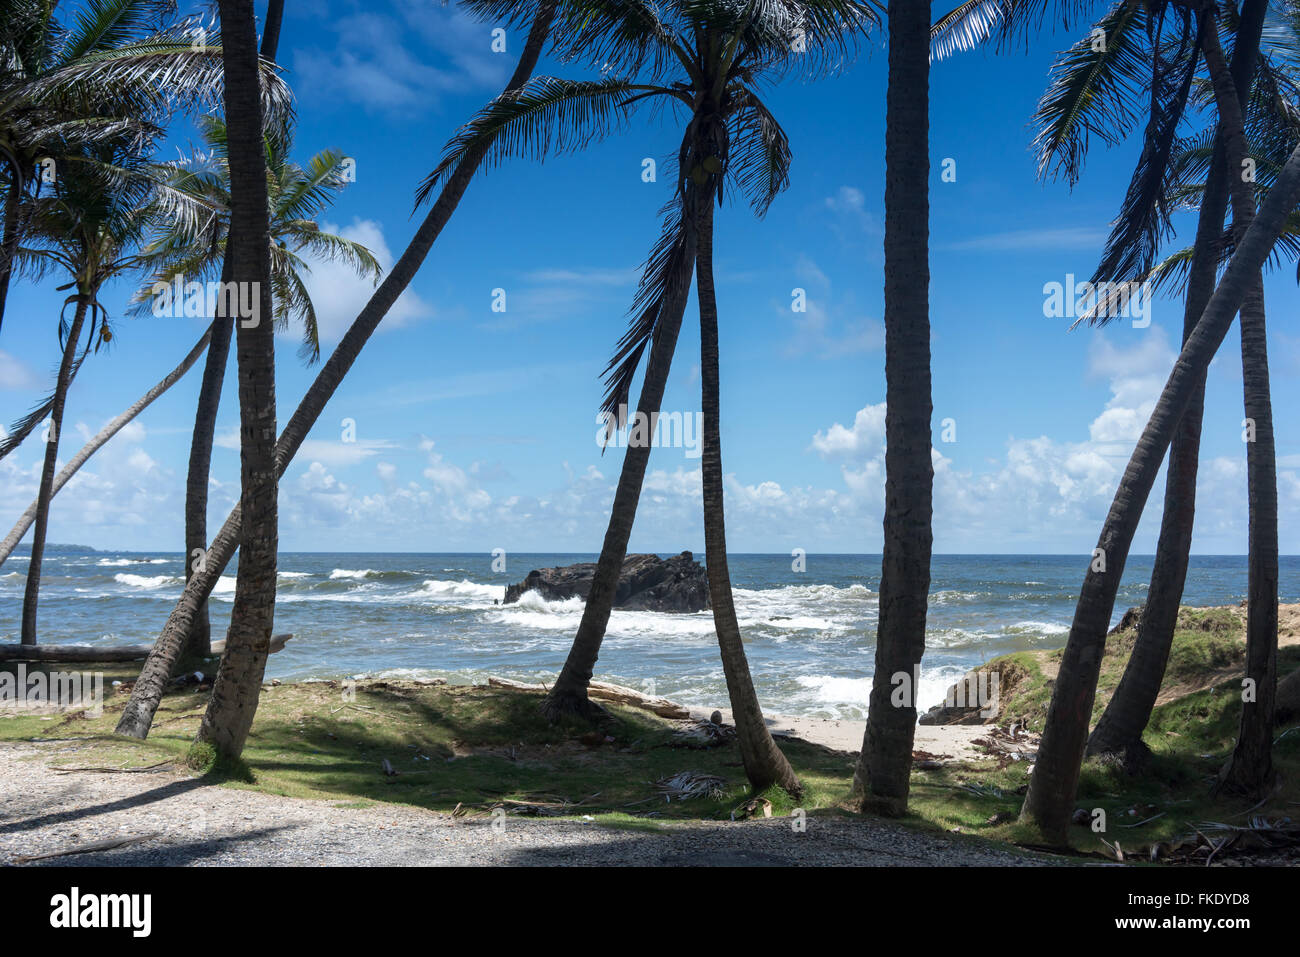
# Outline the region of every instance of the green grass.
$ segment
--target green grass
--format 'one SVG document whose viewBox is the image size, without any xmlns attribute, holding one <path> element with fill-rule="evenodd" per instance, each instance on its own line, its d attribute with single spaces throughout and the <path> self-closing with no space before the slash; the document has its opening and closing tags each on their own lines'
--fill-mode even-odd
<svg viewBox="0 0 1300 957">
<path fill-rule="evenodd" d="M 597 733 L 577 720 L 552 726 L 539 715 L 540 694 L 493 688 L 376 681 L 358 684 L 350 701 L 337 681 L 265 686 L 241 769 L 213 772 L 220 785 L 330 802 L 339 808 L 398 804 L 444 812 L 487 814 L 493 806 L 585 816 L 612 827 L 654 830 L 678 821 L 727 819 L 752 798 L 735 744 L 711 748 L 687 747 L 673 733 L 680 726 L 637 709 L 611 705 L 609 721 Z M 1084 827 L 1071 828 L 1076 850 L 1110 856 L 1100 838 L 1139 854 L 1152 843 L 1186 835 L 1201 821 L 1244 822 L 1245 802 L 1213 796 L 1210 786 L 1234 744 L 1241 707 L 1239 681 L 1229 680 L 1158 706 L 1145 736 L 1153 758 L 1141 777 L 1099 760 L 1086 761 L 1082 772 L 1077 807 L 1105 811 L 1108 829 L 1099 835 Z M 76 714 L 0 718 L 0 740 L 59 741 L 59 763 L 69 766 L 143 767 L 166 760 L 206 766 L 191 746 L 208 694 L 181 687 L 165 696 L 148 741 L 140 742 L 112 734 L 127 694 L 110 695 L 99 718 Z M 1036 836 L 1016 821 L 1028 780 L 1028 764 L 992 757 L 913 773 L 910 812 L 903 822 L 956 839 L 978 838 L 1011 844 L 1034 844 Z M 798 801 L 776 788 L 762 794 L 777 818 L 802 808 L 809 816 L 846 814 L 856 758 L 805 742 L 782 740 L 780 745 L 806 789 Z M 1238 618 L 1193 613 L 1180 620 L 1168 682 L 1185 683 L 1239 660 Z M 1052 653 L 1026 652 L 995 660 L 1003 675 L 1003 723 L 1019 716 L 1040 727 L 1050 698 Z M 1300 732 L 1281 738 L 1273 752 L 1284 787 L 1254 814 L 1290 816 L 1300 796 L 1300 737 Z M 667 802 L 653 784 L 687 769 L 723 778 L 721 795 Z M 1098 696 L 1098 715 L 1131 649 L 1132 635 L 1120 633 L 1110 640 Z M 1279 652 L 1280 676 L 1300 667 L 1300 646 Z M 105 682 L 132 679 L 132 668 L 104 666 Z M 385 760 L 398 774 L 384 773 Z"/>
<path fill-rule="evenodd" d="M 510 801 L 560 806 L 567 815 L 599 815 L 602 823 L 629 825 L 649 819 L 726 819 L 751 797 L 735 745 L 710 748 L 686 747 L 672 735 L 678 726 L 638 709 L 611 706 L 611 718 L 598 734 L 578 721 L 551 725 L 539 714 L 540 694 L 483 687 L 431 686 L 381 681 L 357 684 L 354 700 L 346 701 L 338 683 L 322 682 L 264 687 L 255 725 L 242 758 L 250 779 L 219 772 L 222 785 L 356 806 L 390 802 L 439 811 L 487 812 L 493 804 Z M 56 740 L 85 746 L 59 758 L 62 765 L 140 767 L 170 759 L 203 770 L 208 763 L 191 753 L 194 735 L 207 695 L 181 689 L 165 696 L 148 741 L 139 742 L 112 734 L 126 694 L 108 700 L 100 719 L 76 715 L 49 717 L 26 716 L 0 720 L 0 740 Z M 763 795 L 781 817 L 801 806 L 808 814 L 835 813 L 852 781 L 854 758 L 803 742 L 786 742 L 783 748 L 807 789 L 800 803 L 776 789 Z M 665 801 L 653 783 L 687 769 L 719 776 L 725 780 L 721 796 Z M 397 774 L 383 772 L 385 759 Z"/>
</svg>

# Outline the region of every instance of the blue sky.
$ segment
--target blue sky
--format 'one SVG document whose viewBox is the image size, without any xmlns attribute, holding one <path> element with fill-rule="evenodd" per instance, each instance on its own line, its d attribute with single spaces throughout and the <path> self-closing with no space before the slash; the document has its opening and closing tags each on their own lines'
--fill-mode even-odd
<svg viewBox="0 0 1300 957">
<path fill-rule="evenodd" d="M 680 139 L 678 119 L 645 111 L 602 145 L 538 165 L 514 160 L 476 180 L 410 289 L 368 345 L 281 483 L 281 547 L 287 550 L 597 551 L 622 456 L 595 445 L 601 370 L 625 324 L 641 261 L 656 238 L 669 181 L 642 182 L 643 158 L 665 159 Z M 1055 54 L 1074 38 L 1046 36 L 1027 54 L 966 53 L 935 65 L 932 78 L 932 304 L 937 551 L 1090 553 L 1120 473 L 1176 354 L 1182 304 L 1158 298 L 1149 328 L 1068 329 L 1069 320 L 1043 317 L 1044 284 L 1091 274 L 1131 170 L 1137 144 L 1108 151 L 1097 142 L 1078 187 L 1036 179 L 1030 119 Z M 878 35 L 842 75 L 807 83 L 791 78 L 767 93 L 794 146 L 792 185 L 760 222 L 743 203 L 729 203 L 718 215 L 716 265 L 721 316 L 723 432 L 730 549 L 740 552 L 878 552 L 883 492 L 882 247 L 886 57 Z M 279 57 L 297 97 L 299 159 L 330 146 L 356 158 L 356 176 L 325 221 L 368 244 L 389 265 L 413 234 L 412 195 L 455 127 L 504 85 L 523 39 L 511 30 L 504 55 L 491 52 L 492 26 L 432 2 L 288 2 Z M 105 548 L 180 550 L 187 450 L 200 373 L 197 368 L 88 464 L 54 504 L 50 539 Z M 113 349 L 86 362 L 69 398 L 61 459 L 174 365 L 204 329 L 202 319 L 123 318 L 129 287 L 121 283 L 103 297 L 116 319 Z M 1204 553 L 1242 553 L 1246 538 L 1240 358 L 1235 325 L 1210 372 L 1195 550 Z M 1295 420 L 1300 352 L 1294 269 L 1286 266 L 1267 280 L 1284 554 L 1300 551 L 1300 429 Z M 58 362 L 54 326 L 63 295 L 51 283 L 14 288 L 0 336 L 0 421 L 12 422 L 28 408 Z M 681 447 L 655 450 L 631 548 L 702 551 L 698 460 Z M 211 522 L 219 523 L 238 496 L 237 403 L 232 355 L 213 462 Z M 368 297 L 369 285 L 321 265 L 309 281 L 331 347 Z M 693 415 L 699 408 L 698 327 L 688 309 L 664 407 Z M 0 464 L 0 511 L 15 517 L 35 495 L 41 447 L 33 441 Z M 282 425 L 311 381 L 291 335 L 280 340 L 278 395 Z M 1162 484 L 1157 486 L 1134 548 L 1153 550 Z M 938 441 L 945 418 L 956 422 L 956 442 Z M 793 289 L 806 290 L 807 312 L 791 311 Z M 506 290 L 506 312 L 492 311 L 493 289 Z M 955 160 L 956 182 L 941 181 L 943 160 Z M 538 73 L 576 71 L 546 58 Z M 355 423 L 356 442 L 342 442 L 345 418 Z M 186 146 L 189 134 L 179 126 L 172 146 Z"/>
</svg>

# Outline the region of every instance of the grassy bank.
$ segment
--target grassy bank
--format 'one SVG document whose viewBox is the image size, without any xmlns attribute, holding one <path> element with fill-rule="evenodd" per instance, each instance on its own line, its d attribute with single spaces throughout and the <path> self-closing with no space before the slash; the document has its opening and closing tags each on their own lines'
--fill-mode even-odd
<svg viewBox="0 0 1300 957">
<path fill-rule="evenodd" d="M 539 693 L 475 686 L 375 681 L 356 683 L 354 695 L 338 682 L 266 685 L 245 756 L 247 775 L 221 780 L 224 786 L 330 801 L 348 807 L 390 802 L 458 814 L 487 814 L 498 806 L 517 814 L 589 816 L 607 825 L 653 829 L 663 822 L 763 814 L 764 803 L 752 802 L 734 742 L 705 742 L 688 734 L 689 723 L 669 721 L 635 708 L 612 705 L 610 722 L 597 732 L 582 724 L 549 725 L 538 716 Z M 1106 831 L 1073 828 L 1076 849 L 1109 857 L 1117 840 L 1128 855 L 1183 836 L 1207 822 L 1246 824 L 1243 802 L 1212 797 L 1209 785 L 1233 746 L 1240 707 L 1237 678 L 1217 679 L 1240 665 L 1239 619 L 1226 609 L 1185 610 L 1177 635 L 1164 697 L 1146 734 L 1154 759 L 1139 779 L 1095 760 L 1085 764 L 1078 806 L 1106 812 Z M 0 740 L 48 742 L 61 764 L 78 767 L 136 767 L 185 759 L 207 699 L 206 688 L 177 687 L 165 697 L 148 742 L 118 738 L 111 733 L 127 697 L 122 686 L 107 698 L 103 714 L 27 715 L 0 719 Z M 1013 844 L 1033 840 L 1015 820 L 1028 779 L 1028 764 L 991 751 L 984 759 L 914 771 L 911 824 Z M 784 750 L 807 790 L 798 805 L 810 815 L 844 815 L 856 757 L 801 741 L 783 740 Z M 1015 717 L 1040 729 L 1059 652 L 1011 655 L 986 665 L 1003 673 L 1001 724 Z M 1293 813 L 1300 770 L 1300 732 L 1280 737 L 1274 757 L 1285 784 L 1280 792 L 1251 813 L 1275 818 Z M 1097 708 L 1104 707 L 1132 647 L 1131 629 L 1119 631 L 1108 644 Z M 688 771 L 716 779 L 712 788 L 683 800 L 665 792 L 659 783 Z M 762 795 L 775 816 L 789 815 L 796 803 L 779 791 Z M 1300 646 L 1290 644 L 1279 653 L 1282 676 L 1300 666 Z M 132 680 L 132 667 L 104 666 L 105 682 Z"/>
</svg>

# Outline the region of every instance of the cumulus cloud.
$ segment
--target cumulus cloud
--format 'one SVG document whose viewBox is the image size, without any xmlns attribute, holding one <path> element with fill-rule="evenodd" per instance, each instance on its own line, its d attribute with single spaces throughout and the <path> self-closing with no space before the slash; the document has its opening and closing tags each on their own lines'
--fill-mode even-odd
<svg viewBox="0 0 1300 957">
<path fill-rule="evenodd" d="M 322 346 L 336 344 L 369 300 L 375 289 L 372 280 L 362 278 L 343 264 L 305 257 L 311 269 L 304 282 L 315 308 Z M 322 222 L 321 229 L 363 244 L 372 252 L 387 275 L 395 260 L 380 224 L 373 220 L 354 218 L 350 225 L 341 227 L 329 222 Z M 398 328 L 434 315 L 434 308 L 409 287 L 397 299 L 379 327 L 381 331 Z M 284 337 L 296 339 L 301 338 L 301 329 L 291 328 L 280 334 Z"/>
</svg>

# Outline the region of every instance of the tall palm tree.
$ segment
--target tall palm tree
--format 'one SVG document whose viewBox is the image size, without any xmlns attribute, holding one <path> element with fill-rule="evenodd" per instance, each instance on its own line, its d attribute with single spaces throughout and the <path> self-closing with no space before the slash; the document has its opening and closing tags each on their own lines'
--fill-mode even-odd
<svg viewBox="0 0 1300 957">
<path fill-rule="evenodd" d="M 1219 51 L 1217 5 L 1174 2 L 1151 4 L 1138 0 L 1118 0 L 1100 23 L 1106 43 L 1081 42 L 1067 55 L 1061 75 L 1044 101 L 1056 116 L 1040 135 L 1039 143 L 1064 143 L 1061 162 L 1075 173 L 1086 148 L 1088 132 L 1098 132 L 1109 141 L 1125 134 L 1139 115 L 1124 101 L 1153 63 L 1151 120 L 1144 152 L 1098 274 L 1149 269 L 1161 236 L 1168 230 L 1168 215 L 1162 191 L 1168 176 L 1169 150 L 1187 98 L 1198 49 L 1205 53 L 1224 138 L 1232 135 L 1224 115 L 1241 114 L 1232 76 Z M 1103 531 L 1118 542 L 1119 562 L 1116 566 L 1116 548 L 1100 547 L 1103 565 L 1093 564 L 1082 591 L 1037 766 L 1023 812 L 1053 839 L 1064 840 L 1064 825 L 1073 797 L 1086 736 L 1100 657 L 1095 630 L 1100 605 L 1109 617 L 1131 536 L 1150 486 L 1130 485 L 1139 445 Z M 947 41 L 956 47 L 1000 32 L 1004 40 L 1014 27 L 1024 29 L 1029 11 L 1042 11 L 1050 4 L 1025 0 L 992 0 L 961 5 L 962 15 L 976 15 Z M 1161 564 L 1161 605 L 1151 622 L 1165 619 L 1172 630 L 1187 558 L 1179 556 L 1181 536 L 1191 532 L 1171 529 L 1162 539 L 1167 551 Z M 1225 19 L 1245 32 L 1242 64 L 1254 59 L 1251 36 L 1263 11 L 1247 7 L 1239 21 L 1231 5 L 1224 5 Z M 1253 533 L 1252 566 L 1259 566 L 1260 583 L 1267 582 L 1268 533 Z M 1168 11 L 1183 24 L 1176 55 L 1167 56 L 1161 40 Z M 1188 445 L 1183 446 L 1171 483 L 1174 497 L 1195 478 L 1186 471 Z M 1251 308 L 1263 300 L 1253 292 L 1257 278 L 1238 281 L 1229 288 Z M 1163 670 L 1165 652 L 1151 639 L 1141 660 L 1147 671 Z M 1201 291 L 1212 284 L 1217 253 L 1211 248 L 1200 266 Z M 1244 196 L 1234 203 L 1234 224 L 1245 227 L 1254 205 Z M 1205 367 L 1193 363 L 1174 374 L 1191 369 L 1202 381 L 1192 388 L 1187 405 L 1199 406 Z M 1266 498 L 1251 503 L 1252 513 L 1269 513 L 1267 499 L 1276 496 L 1252 484 L 1251 489 Z M 1267 370 L 1267 357 L 1255 349 L 1249 361 L 1259 370 Z M 1174 421 L 1187 435 L 1199 427 L 1198 411 L 1192 409 L 1198 425 L 1180 425 L 1181 405 Z M 1121 496 L 1128 496 L 1129 516 L 1116 516 Z M 1261 412 L 1257 371 L 1251 407 Z M 1255 656 L 1261 677 L 1268 674 L 1266 654 Z M 1266 610 L 1268 586 L 1263 583 L 1258 592 L 1259 604 Z M 1114 577 L 1112 587 L 1098 587 L 1097 574 Z M 1218 230 L 1206 222 L 1200 236 L 1209 240 Z M 1167 515 L 1171 522 L 1191 521 L 1185 506 L 1181 515 Z M 1189 44 L 1193 12 L 1196 16 L 1195 44 Z M 1265 610 L 1259 617 L 1264 633 L 1268 616 Z M 1193 343 L 1190 335 L 1185 341 L 1184 358 Z M 1066 672 L 1066 664 L 1081 666 L 1083 670 Z M 1276 232 L 1266 240 L 1271 248 Z M 1168 82 L 1181 73 L 1182 81 Z M 1271 445 L 1271 429 L 1265 441 Z"/>
<path fill-rule="evenodd" d="M 231 316 L 218 315 L 214 319 L 212 339 L 202 376 L 192 434 L 187 472 L 185 514 L 185 575 L 187 580 L 206 562 L 208 493 L 212 450 L 233 329 Z M 216 211 L 224 211 L 226 216 L 214 215 L 209 220 L 209 237 L 213 247 L 228 235 L 229 176 L 227 165 L 223 176 L 203 191 L 208 202 L 215 200 Z M 206 600 L 196 616 L 186 642 L 183 658 L 188 659 L 206 656 L 211 652 L 211 629 Z M 284 0 L 270 0 L 260 53 L 263 63 L 274 63 L 277 55 Z M 280 139 L 287 139 L 288 120 L 271 122 L 267 132 L 286 131 Z M 305 342 L 313 342 L 313 355 L 318 351 L 313 319 Z M 220 269 L 222 281 L 229 281 L 228 255 L 223 257 Z M 268 187 L 273 191 L 280 179 L 271 172 Z M 274 159 L 268 154 L 268 172 L 277 168 Z M 273 249 L 273 269 L 277 258 Z M 225 135 L 223 128 L 220 134 L 222 141 Z"/>
<path fill-rule="evenodd" d="M 758 82 L 797 68 L 806 55 L 812 68 L 848 49 L 856 30 L 873 21 L 872 8 L 855 2 L 728 2 L 692 0 L 656 8 L 639 0 L 602 0 L 571 9 L 581 24 L 570 34 L 569 51 L 598 61 L 606 73 L 624 71 L 631 78 L 584 81 L 538 78 L 513 99 L 494 102 L 465 127 L 426 185 L 435 183 L 466 149 L 490 139 L 495 161 L 512 154 L 541 155 L 553 144 L 560 150 L 579 147 L 610 132 L 639 105 L 665 102 L 687 110 L 688 120 L 677 158 L 678 178 L 663 236 L 646 265 L 629 328 L 607 370 L 608 390 L 603 410 L 609 417 L 622 414 L 640 358 L 648 348 L 650 356 L 639 409 L 652 423 L 657 416 L 689 286 L 693 259 L 700 275 L 704 404 L 703 473 L 707 564 L 716 628 L 747 776 L 757 791 L 773 783 L 797 793 L 798 782 L 763 722 L 736 621 L 726 564 L 719 431 L 716 304 L 711 295 L 712 202 L 721 198 L 728 175 L 764 209 L 787 180 L 789 149 L 783 132 L 757 93 Z M 609 527 L 573 648 L 543 707 L 550 716 L 595 713 L 586 691 L 612 605 L 650 449 L 648 442 L 629 445 Z"/>
<path fill-rule="evenodd" d="M 138 250 L 153 209 L 148 200 L 152 188 L 135 145 L 100 145 L 82 161 L 69 163 L 51 195 L 35 198 L 27 233 L 35 245 L 18 249 L 16 261 L 36 276 L 55 269 L 71 278 L 64 287 L 75 290 L 64 303 L 74 309 L 70 323 L 62 314 L 58 326 L 62 356 L 52 394 L 26 417 L 3 444 L 7 453 L 49 415 L 22 616 L 21 643 L 36 644 L 39 591 L 50 504 L 52 499 L 63 413 L 69 387 L 87 353 L 112 339 L 99 292 L 107 281 L 139 267 Z M 83 330 L 87 332 L 85 346 L 81 344 Z"/>
<path fill-rule="evenodd" d="M 1120 580 L 1139 517 L 1177 425 L 1224 336 L 1300 196 L 1300 146 L 1287 161 L 1257 216 L 1238 246 L 1200 320 L 1188 338 L 1128 464 L 1098 540 L 1096 553 L 1105 562 L 1094 559 L 1084 580 L 1049 709 L 1047 723 L 1022 813 L 1050 840 L 1064 844 L 1075 795 L 1103 646 Z"/>
<path fill-rule="evenodd" d="M 292 161 L 292 128 L 287 124 L 269 129 L 263 136 L 270 212 L 271 285 L 275 324 L 281 329 L 295 319 L 303 325 L 302 357 L 314 363 L 320 353 L 315 309 L 303 278 L 310 270 L 309 259 L 339 262 L 378 283 L 382 268 L 366 246 L 321 229 L 317 219 L 345 184 L 339 169 L 344 155 L 331 149 L 316 154 L 304 167 Z M 148 312 L 154 284 L 221 278 L 227 282 L 230 214 L 230 173 L 226 123 L 214 116 L 199 121 L 205 148 L 162 170 L 162 178 L 177 193 L 191 200 L 182 217 L 160 224 L 159 236 L 143 250 L 147 263 L 155 265 L 151 279 L 136 295 L 136 312 Z M 186 579 L 203 563 L 207 544 L 206 519 L 210 463 L 233 317 L 221 315 L 214 317 L 213 341 L 204 370 L 191 444 L 186 487 L 185 525 Z M 184 656 L 204 656 L 210 653 L 210 629 L 206 603 L 196 618 Z"/>
<path fill-rule="evenodd" d="M 1247 444 L 1249 517 L 1246 676 L 1253 686 L 1253 694 L 1244 694 L 1237 743 L 1220 776 L 1219 787 L 1255 798 L 1267 792 L 1274 780 L 1271 753 L 1277 672 L 1278 612 L 1278 510 L 1275 445 L 1272 420 L 1262 266 L 1252 275 L 1240 311 L 1245 415 L 1255 434 Z M 1255 218 L 1255 189 L 1244 173 L 1250 152 L 1243 113 L 1244 92 L 1239 95 L 1229 68 L 1218 46 L 1214 14 L 1201 12 L 1206 34 L 1205 53 L 1218 109 L 1227 168 L 1235 173 L 1229 177 L 1235 242 L 1239 242 Z"/>
<path fill-rule="evenodd" d="M 26 201 L 40 187 L 38 161 L 53 160 L 56 178 L 70 157 L 83 156 L 89 146 L 129 136 L 142 140 L 160 136 L 162 121 L 177 108 L 212 109 L 218 98 L 221 80 L 219 35 L 210 36 L 196 17 L 168 23 L 175 13 L 172 0 L 85 0 L 67 24 L 56 19 L 56 4 L 45 0 L 1 0 L 0 5 L 0 156 L 8 177 L 4 205 L 4 238 L 0 245 L 0 323 L 2 319 L 14 259 L 28 220 Z M 266 105 L 269 113 L 281 116 L 289 106 L 288 88 L 273 72 L 264 70 Z"/>
<path fill-rule="evenodd" d="M 1161 527 L 1151 576 L 1133 649 L 1120 681 L 1088 741 L 1088 754 L 1114 753 L 1124 755 L 1129 766 L 1137 768 L 1149 752 L 1142 739 L 1162 683 L 1172 642 L 1189 562 L 1195 509 L 1196 486 L 1205 386 L 1201 383 L 1180 423 L 1170 449 Z M 1196 240 L 1186 259 L 1188 266 L 1183 332 L 1186 339 L 1212 293 L 1217 270 L 1225 245 L 1221 235 L 1228 203 L 1230 174 L 1221 136 L 1215 131 L 1210 139 L 1209 166 L 1200 199 Z M 1232 78 L 1244 108 L 1255 69 L 1261 32 L 1268 5 L 1267 0 L 1246 0 L 1241 11 L 1231 63 Z M 1173 171 L 1188 164 L 1185 151 L 1170 158 L 1169 167 Z M 1169 275 L 1167 260 L 1151 268 L 1148 274 Z"/>
<path fill-rule="evenodd" d="M 1206 310 L 1189 338 L 1126 471 L 1098 544 L 1101 566 L 1094 560 L 1084 582 L 1050 706 L 1037 761 L 1022 814 L 1054 842 L 1064 843 L 1085 748 L 1105 633 L 1133 534 L 1159 463 L 1149 461 L 1152 453 L 1162 459 L 1173 434 L 1232 318 L 1224 309 L 1243 310 L 1243 326 L 1263 325 L 1263 314 L 1247 315 L 1262 304 L 1259 272 L 1294 206 L 1295 196 L 1284 211 L 1273 204 L 1288 201 L 1273 191 L 1256 219 L 1251 187 L 1236 173 L 1230 176 L 1234 223 L 1241 228 L 1234 256 Z M 1266 401 L 1261 405 L 1258 389 L 1267 382 L 1267 358 L 1257 353 L 1242 358 L 1257 370 L 1247 382 L 1247 402 L 1264 419 L 1262 436 L 1257 422 L 1257 449 L 1251 448 L 1251 605 L 1247 626 L 1257 628 L 1255 656 L 1248 655 L 1248 669 L 1256 668 L 1258 707 L 1246 707 L 1253 721 L 1265 713 L 1271 727 L 1271 689 L 1276 677 L 1266 645 L 1276 643 L 1276 492 L 1260 487 L 1272 472 L 1272 431 Z M 1242 170 L 1239 159 L 1248 155 L 1241 106 L 1219 44 L 1217 19 L 1213 7 L 1197 10 L 1198 34 L 1213 86 L 1228 170 Z M 1267 773 L 1258 744 L 1251 742 L 1247 761 L 1252 770 L 1245 778 Z M 1258 337 L 1247 333 L 1242 348 L 1256 347 Z M 1273 638 L 1264 634 L 1272 607 Z M 1273 532 L 1257 526 L 1272 521 Z M 1225 782 L 1235 775 L 1225 768 Z M 1283 184 L 1286 168 L 1274 188 Z"/>
<path fill-rule="evenodd" d="M 245 519 L 240 540 L 240 561 L 227 643 L 196 741 L 213 748 L 222 761 L 238 759 L 252 725 L 272 631 L 276 590 L 278 535 L 278 480 L 275 458 L 276 414 L 270 243 L 270 224 L 257 39 L 253 0 L 219 0 L 223 33 L 224 95 L 230 183 L 230 278 L 238 286 L 250 289 L 259 310 L 255 316 L 238 316 L 236 332 L 241 434 L 241 510 Z"/>
<path fill-rule="evenodd" d="M 752 86 L 761 76 L 803 67 L 813 74 L 849 48 L 855 32 L 875 20 L 871 5 L 857 0 L 754 0 L 748 3 L 690 0 L 657 7 L 643 0 L 595 0 L 566 7 L 574 39 L 566 52 L 599 64 L 603 72 L 647 73 L 646 82 L 618 79 L 587 82 L 539 78 L 512 100 L 495 102 L 463 130 L 457 149 L 507 129 L 511 135 L 496 139 L 498 155 L 514 152 L 540 157 L 550 148 L 575 149 L 605 134 L 643 102 L 666 99 L 691 111 L 679 155 L 679 178 L 660 240 L 646 263 L 631 314 L 632 321 L 606 369 L 606 396 L 601 409 L 612 426 L 622 424 L 636 372 L 644 356 L 647 364 L 635 415 L 653 423 L 658 416 L 687 298 L 698 246 L 698 223 L 681 209 L 703 209 L 714 171 L 700 169 L 705 181 L 697 183 L 684 164 L 695 147 L 691 140 L 728 84 L 739 83 L 755 103 L 762 104 Z M 589 701 L 587 690 L 608 624 L 650 454 L 650 444 L 635 443 L 626 449 L 607 529 L 573 645 L 543 707 L 552 719 L 568 714 L 597 718 L 601 710 Z M 742 108 L 733 96 L 725 122 L 737 123 Z"/>
<path fill-rule="evenodd" d="M 723 474 L 721 452 L 718 312 L 713 271 L 713 206 L 711 201 L 698 211 L 697 296 L 700 318 L 702 411 L 703 417 L 701 467 L 707 574 L 712 610 L 727 687 L 746 775 L 756 793 L 775 783 L 791 795 L 801 793 L 800 783 L 766 727 L 752 679 L 735 610 L 726 554 Z M 760 134 L 763 150 L 767 154 L 771 176 L 768 187 L 784 186 L 790 151 L 784 133 L 769 114 L 755 112 L 753 122 L 767 127 Z M 710 155 L 726 158 L 717 175 L 724 175 L 734 159 L 724 126 L 714 134 L 720 140 Z"/>
<path fill-rule="evenodd" d="M 322 367 L 279 438 L 275 450 L 275 475 L 282 475 L 362 349 L 402 292 L 407 288 L 458 205 L 488 151 L 487 144 L 467 153 L 444 183 L 430 209 L 409 244 Z M 147 736 L 166 685 L 200 606 L 206 601 L 221 574 L 239 546 L 243 523 L 242 504 L 234 509 L 211 542 L 204 566 L 189 579 L 150 653 L 116 728 L 117 733 L 143 739 Z M 556 12 L 556 0 L 542 0 L 534 6 L 515 12 L 519 19 L 531 16 L 531 27 L 515 70 L 504 89 L 507 96 L 523 87 L 532 73 L 549 36 Z M 480 15 L 491 16 L 497 11 L 491 3 L 467 5 Z"/>
<path fill-rule="evenodd" d="M 887 407 L 886 420 L 886 492 L 883 553 L 875 663 L 867 723 L 854 785 L 863 809 L 896 816 L 906 812 L 916 720 L 915 689 L 894 701 L 898 677 L 911 684 L 924 651 L 932 543 L 931 377 L 928 286 L 929 282 L 929 1 L 891 0 L 888 5 L 889 54 L 886 133 L 885 254 L 885 302 Z"/>
</svg>

